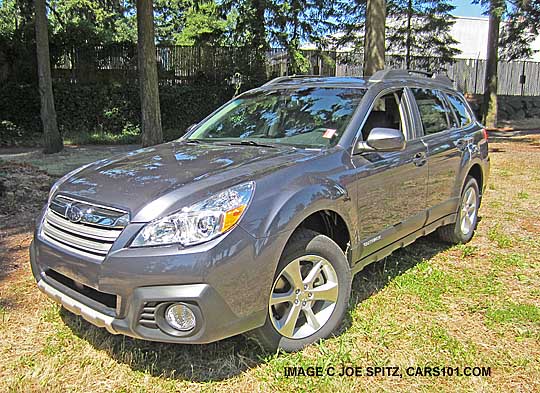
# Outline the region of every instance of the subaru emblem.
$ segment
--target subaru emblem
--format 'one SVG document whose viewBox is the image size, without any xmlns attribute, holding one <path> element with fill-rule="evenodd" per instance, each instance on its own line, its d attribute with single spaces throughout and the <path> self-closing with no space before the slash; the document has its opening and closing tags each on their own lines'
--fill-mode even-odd
<svg viewBox="0 0 540 393">
<path fill-rule="evenodd" d="M 66 212 L 66 216 L 72 223 L 80 222 L 84 215 L 83 211 L 77 206 L 75 205 L 69 205 Z"/>
</svg>

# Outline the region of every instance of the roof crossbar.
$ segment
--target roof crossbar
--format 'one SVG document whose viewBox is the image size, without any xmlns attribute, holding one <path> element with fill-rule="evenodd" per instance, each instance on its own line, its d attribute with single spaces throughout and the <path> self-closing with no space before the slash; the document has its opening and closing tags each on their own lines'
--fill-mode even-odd
<svg viewBox="0 0 540 393">
<path fill-rule="evenodd" d="M 453 81 L 446 75 L 429 72 L 418 70 L 394 69 L 386 69 L 378 71 L 372 76 L 369 79 L 370 82 L 378 82 L 395 79 L 414 78 L 418 75 L 426 77 L 431 79 L 444 85 L 453 86 Z"/>
</svg>

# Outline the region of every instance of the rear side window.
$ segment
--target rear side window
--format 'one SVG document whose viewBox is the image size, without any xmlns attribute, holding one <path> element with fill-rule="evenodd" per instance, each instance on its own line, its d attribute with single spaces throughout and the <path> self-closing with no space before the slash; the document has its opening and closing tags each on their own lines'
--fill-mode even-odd
<svg viewBox="0 0 540 393">
<path fill-rule="evenodd" d="M 448 120 L 452 115 L 439 95 L 437 91 L 429 89 L 413 88 L 412 91 L 416 101 L 420 114 L 425 134 L 428 135 L 440 132 L 449 129 Z"/>
<path fill-rule="evenodd" d="M 459 123 L 459 127 L 462 128 L 468 126 L 472 121 L 471 115 L 467 109 L 466 105 L 462 98 L 451 94 L 447 94 L 448 100 L 454 111 L 456 116 Z"/>
</svg>

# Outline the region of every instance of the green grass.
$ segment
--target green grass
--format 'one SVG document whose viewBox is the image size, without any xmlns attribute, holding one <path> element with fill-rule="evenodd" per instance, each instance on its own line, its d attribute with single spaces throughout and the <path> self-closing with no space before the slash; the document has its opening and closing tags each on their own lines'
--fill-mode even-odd
<svg viewBox="0 0 540 393">
<path fill-rule="evenodd" d="M 515 253 L 508 254 L 497 254 L 490 258 L 491 261 L 494 266 L 501 269 L 511 267 L 520 267 L 522 268 L 527 266 L 527 261 L 525 256 L 521 254 Z"/>
<path fill-rule="evenodd" d="M 140 132 L 136 131 L 128 131 L 121 134 L 113 134 L 105 132 L 101 133 L 94 133 L 88 134 L 86 133 L 69 135 L 64 138 L 65 144 L 70 145 L 116 145 L 135 144 L 139 144 L 141 139 L 140 136 Z"/>
<path fill-rule="evenodd" d="M 489 229 L 488 232 L 488 239 L 493 242 L 497 243 L 498 248 L 507 248 L 511 247 L 513 243 L 511 238 L 503 232 L 502 227 L 498 224 Z"/>
<path fill-rule="evenodd" d="M 473 256 L 477 253 L 478 249 L 478 247 L 473 245 L 467 244 L 461 244 L 455 247 L 462 252 L 461 253 L 461 254 L 463 258 L 467 258 L 468 257 Z"/>
<path fill-rule="evenodd" d="M 519 199 L 523 199 L 521 200 L 527 199 L 529 198 L 529 194 L 528 193 L 524 191 L 519 191 L 517 195 Z"/>
<path fill-rule="evenodd" d="M 138 128 L 133 127 L 125 130 L 124 132 L 116 134 L 104 131 L 103 132 L 85 133 L 68 133 L 64 138 L 64 143 L 68 145 L 116 145 L 137 144 L 141 144 L 141 134 Z M 175 129 L 163 129 L 163 141 L 170 141 L 178 138 L 183 135 L 184 131 Z"/>
<path fill-rule="evenodd" d="M 540 307 L 529 304 L 518 304 L 510 303 L 501 308 L 495 307 L 488 310 L 486 314 L 486 317 L 493 322 L 498 323 L 531 323 L 540 324 Z"/>
<path fill-rule="evenodd" d="M 498 172 L 499 176 L 506 178 L 512 176 L 512 172 L 510 170 L 506 169 L 500 169 Z"/>
<path fill-rule="evenodd" d="M 396 277 L 392 283 L 395 286 L 402 292 L 417 297 L 420 301 L 415 304 L 416 309 L 429 310 L 434 311 L 447 309 L 443 301 L 442 296 L 455 282 L 453 276 L 438 268 L 430 265 L 427 261 L 422 261 L 413 269 L 402 275 Z"/>
</svg>

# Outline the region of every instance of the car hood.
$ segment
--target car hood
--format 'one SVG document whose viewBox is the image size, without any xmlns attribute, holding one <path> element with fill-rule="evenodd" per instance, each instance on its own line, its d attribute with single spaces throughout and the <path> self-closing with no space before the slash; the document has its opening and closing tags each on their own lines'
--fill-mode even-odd
<svg viewBox="0 0 540 393">
<path fill-rule="evenodd" d="M 208 194 L 245 181 L 254 180 L 269 171 L 273 171 L 316 156 L 321 152 L 282 147 L 272 148 L 253 146 L 226 145 L 210 143 L 188 144 L 182 141 L 175 141 L 152 147 L 141 149 L 97 162 L 68 178 L 59 188 L 57 192 L 84 201 L 97 202 L 101 204 L 128 210 L 136 221 L 146 221 L 193 202 Z"/>
</svg>

